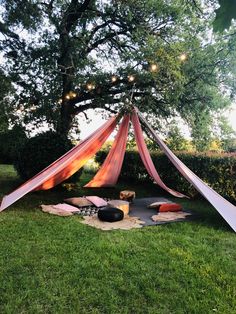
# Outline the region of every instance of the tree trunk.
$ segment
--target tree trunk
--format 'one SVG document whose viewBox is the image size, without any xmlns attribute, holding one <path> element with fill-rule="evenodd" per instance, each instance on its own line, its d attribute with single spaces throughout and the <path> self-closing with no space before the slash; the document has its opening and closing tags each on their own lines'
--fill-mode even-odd
<svg viewBox="0 0 236 314">
<path fill-rule="evenodd" d="M 67 136 L 70 130 L 72 123 L 73 119 L 73 115 L 71 114 L 70 105 L 69 101 L 63 101 L 61 105 L 60 119 L 58 125 L 57 132 L 66 136 Z"/>
<path fill-rule="evenodd" d="M 67 136 L 70 129 L 73 118 L 70 103 L 70 99 L 67 99 L 67 95 L 71 92 L 73 87 L 74 71 L 74 67 L 72 63 L 72 57 L 71 52 L 69 32 L 67 30 L 65 25 L 60 35 L 60 44 L 61 54 L 58 63 L 59 67 L 61 71 L 62 81 L 62 100 L 60 114 L 60 120 L 58 124 L 58 131 L 59 133 Z"/>
</svg>

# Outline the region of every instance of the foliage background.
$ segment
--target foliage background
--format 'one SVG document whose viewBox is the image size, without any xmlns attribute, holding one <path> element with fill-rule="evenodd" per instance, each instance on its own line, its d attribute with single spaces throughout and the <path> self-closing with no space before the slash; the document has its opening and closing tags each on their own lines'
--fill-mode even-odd
<svg viewBox="0 0 236 314">
<path fill-rule="evenodd" d="M 215 19 L 215 11 L 219 6 L 218 1 L 144 0 L 113 1 L 77 0 L 64 1 L 54 0 L 41 2 L 37 1 L 2 0 L 1 4 L 0 41 L 0 50 L 2 58 L 0 75 L 10 83 L 4 85 L 0 95 L 1 101 L 0 118 L 8 129 L 17 122 L 32 129 L 44 125 L 61 133 L 68 134 L 74 127 L 78 129 L 78 113 L 86 113 L 88 109 L 100 109 L 108 113 L 120 111 L 130 98 L 130 93 L 132 89 L 135 104 L 142 111 L 147 113 L 152 124 L 161 129 L 164 119 L 179 117 L 190 127 L 192 137 L 201 150 L 204 149 L 202 138 L 206 144 L 210 138 L 214 117 L 220 114 L 223 109 L 228 108 L 235 98 L 235 31 L 235 25 L 221 33 L 212 33 L 212 23 Z M 111 78 L 115 73 L 117 80 L 112 83 Z M 224 10 L 224 1 L 220 1 L 221 9 Z M 129 81 L 130 74 L 134 76 L 134 81 Z M 152 65 L 157 66 L 155 71 L 150 70 Z"/>
<path fill-rule="evenodd" d="M 175 152 L 178 158 L 197 175 L 217 192 L 228 199 L 232 201 L 236 202 L 236 154 L 193 153 L 185 152 Z M 184 177 L 183 178 L 164 154 L 160 152 L 151 152 L 151 156 L 155 166 L 160 176 L 167 186 L 176 190 L 187 194 L 192 197 L 199 196 L 198 192 L 187 181 Z M 146 182 L 150 182 L 151 180 L 144 167 L 138 152 L 136 151 L 127 151 L 125 155 L 120 178 L 121 179 L 131 182 L 137 182 L 141 181 Z M 96 161 L 101 165 L 107 155 L 107 151 L 99 151 L 96 156 Z"/>
</svg>

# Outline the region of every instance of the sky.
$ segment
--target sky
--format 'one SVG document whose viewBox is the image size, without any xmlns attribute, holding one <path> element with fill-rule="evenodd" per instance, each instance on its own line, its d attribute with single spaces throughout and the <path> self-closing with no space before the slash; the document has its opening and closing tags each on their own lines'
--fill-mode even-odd
<svg viewBox="0 0 236 314">
<path fill-rule="evenodd" d="M 79 114 L 78 117 L 80 133 L 80 139 L 84 139 L 94 131 L 100 127 L 101 125 L 105 123 L 107 119 L 102 117 L 102 114 L 95 113 L 93 110 L 89 110 L 86 112 L 89 118 L 89 121 L 86 121 L 83 114 Z"/>
</svg>

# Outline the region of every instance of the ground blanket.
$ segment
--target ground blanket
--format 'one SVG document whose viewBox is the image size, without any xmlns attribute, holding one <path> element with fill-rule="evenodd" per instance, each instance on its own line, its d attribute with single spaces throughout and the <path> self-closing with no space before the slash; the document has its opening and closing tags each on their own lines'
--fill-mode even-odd
<svg viewBox="0 0 236 314">
<path fill-rule="evenodd" d="M 160 197 L 152 197 L 148 198 L 143 198 L 135 199 L 131 205 L 130 208 L 129 216 L 134 217 L 132 216 L 139 217 L 143 221 L 146 223 L 142 226 L 150 226 L 155 225 L 172 222 L 183 221 L 188 220 L 192 217 L 192 213 L 189 213 L 191 212 L 185 210 L 180 212 L 176 212 L 158 213 L 156 209 L 147 208 L 147 206 L 155 202 L 167 202 L 172 203 L 168 199 Z"/>
<path fill-rule="evenodd" d="M 138 217 L 131 217 L 127 215 L 123 220 L 115 222 L 108 222 L 100 221 L 97 217 L 97 215 L 93 215 L 95 216 L 84 216 L 82 221 L 80 221 L 84 224 L 86 224 L 99 229 L 105 230 L 109 230 L 120 229 L 127 230 L 135 228 L 141 228 L 145 222 L 140 220 Z"/>
</svg>

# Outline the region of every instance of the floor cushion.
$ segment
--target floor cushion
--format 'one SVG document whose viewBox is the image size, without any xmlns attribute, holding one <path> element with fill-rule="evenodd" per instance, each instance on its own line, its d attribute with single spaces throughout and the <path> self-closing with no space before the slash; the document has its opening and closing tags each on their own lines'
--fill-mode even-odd
<svg viewBox="0 0 236 314">
<path fill-rule="evenodd" d="M 70 212 L 77 212 L 78 210 L 78 208 L 74 206 L 72 206 L 68 204 L 64 203 L 59 203 L 61 204 L 52 205 L 55 209 L 62 210 Z"/>
<path fill-rule="evenodd" d="M 74 198 L 70 198 L 64 199 L 65 202 L 69 204 L 80 208 L 81 207 L 85 207 L 92 206 L 93 204 L 93 203 L 89 201 L 89 200 L 84 197 L 72 197 Z"/>
<path fill-rule="evenodd" d="M 135 191 L 125 190 L 123 191 L 121 191 L 120 194 L 120 199 L 125 201 L 132 202 L 135 198 Z"/>
<path fill-rule="evenodd" d="M 157 202 L 152 203 L 147 206 L 149 208 L 155 209 L 159 209 L 159 207 L 163 204 L 169 203 L 165 201 L 159 201 Z"/>
<path fill-rule="evenodd" d="M 168 203 L 160 205 L 159 210 L 159 212 L 173 212 L 180 211 L 182 210 L 182 206 L 180 204 L 174 203 Z"/>
<path fill-rule="evenodd" d="M 129 202 L 121 200 L 111 200 L 109 201 L 108 202 L 108 206 L 111 207 L 117 208 L 123 211 L 125 216 L 126 215 L 129 213 Z"/>
<path fill-rule="evenodd" d="M 43 212 L 47 212 L 47 213 L 56 215 L 61 216 L 69 216 L 73 215 L 73 213 L 68 211 L 63 210 L 55 208 L 51 205 L 41 205 L 42 210 Z"/>
<path fill-rule="evenodd" d="M 93 203 L 96 207 L 102 207 L 107 206 L 107 202 L 104 199 L 97 196 L 86 196 L 86 199 Z"/>
<path fill-rule="evenodd" d="M 123 211 L 117 208 L 113 207 L 106 207 L 102 209 L 99 209 L 98 212 L 98 218 L 102 221 L 110 222 L 114 222 L 122 220 L 124 218 L 124 214 Z"/>
</svg>

